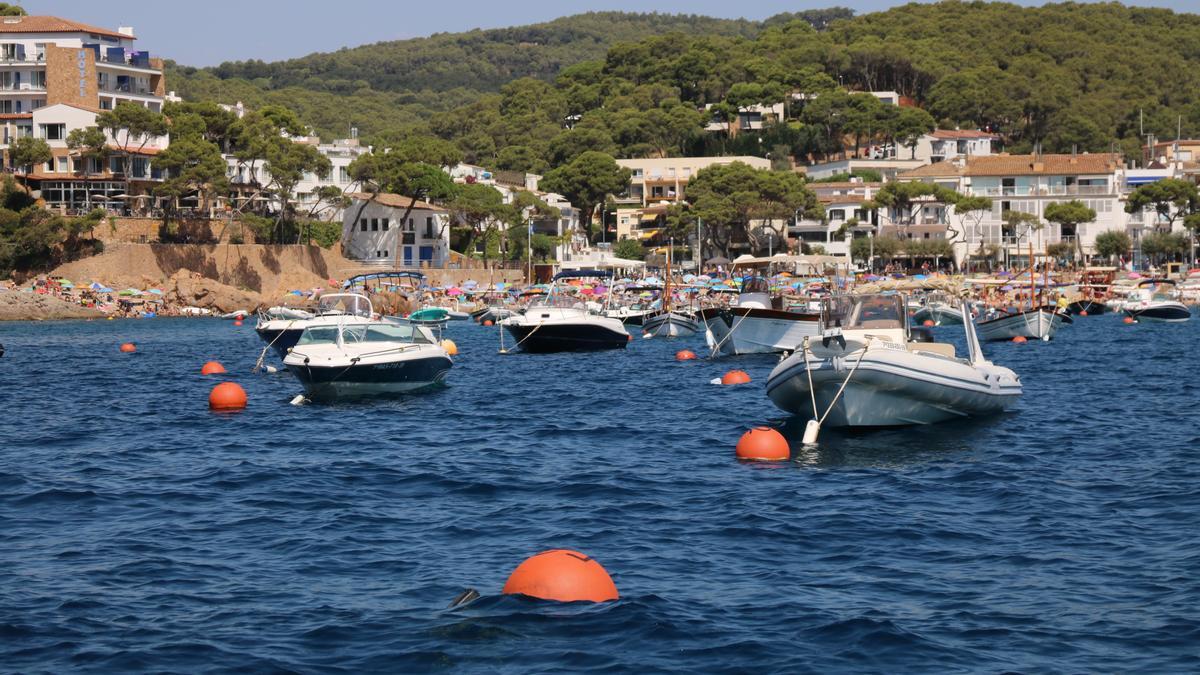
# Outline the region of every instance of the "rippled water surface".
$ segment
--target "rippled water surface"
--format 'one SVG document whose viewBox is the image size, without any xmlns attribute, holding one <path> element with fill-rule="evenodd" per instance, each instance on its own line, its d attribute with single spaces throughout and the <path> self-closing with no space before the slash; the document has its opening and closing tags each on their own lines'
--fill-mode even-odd
<svg viewBox="0 0 1200 675">
<path fill-rule="evenodd" d="M 500 356 L 495 329 L 455 322 L 448 333 L 462 349 L 445 390 L 407 399 L 334 406 L 288 406 L 299 387 L 289 374 L 251 375 L 261 344 L 249 324 L 186 319 L 0 325 L 0 406 L 0 671 L 41 671 L 573 671 L 976 672 L 980 671 L 1195 672 L 1200 669 L 1200 431 L 1195 353 L 1200 324 L 1124 326 L 1116 316 L 1081 318 L 1050 344 L 986 345 L 987 354 L 1022 375 L 1026 394 L 1012 412 L 986 421 L 857 434 L 823 431 L 820 448 L 778 465 L 738 463 L 732 447 L 748 426 L 785 421 L 763 393 L 771 356 L 678 363 L 671 356 L 682 345 L 702 351 L 703 341 L 636 340 L 626 352 Z M 498 594 L 508 574 L 523 558 L 550 547 L 583 550 L 609 569 L 623 597 L 614 603 L 557 605 Z M 210 357 L 222 361 L 251 396 L 243 413 L 218 415 L 206 409 L 212 380 L 197 373 Z M 707 383 L 735 364 L 753 375 L 751 385 L 721 388 Z M 468 586 L 484 596 L 466 607 L 446 608 Z M 785 429 L 797 449 L 803 425 L 792 421 Z M 124 340 L 137 341 L 138 354 L 117 353 Z"/>
</svg>

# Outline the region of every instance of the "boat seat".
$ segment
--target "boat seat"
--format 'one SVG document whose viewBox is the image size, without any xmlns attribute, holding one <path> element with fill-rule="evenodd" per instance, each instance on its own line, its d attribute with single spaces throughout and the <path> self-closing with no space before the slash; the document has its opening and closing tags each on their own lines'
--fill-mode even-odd
<svg viewBox="0 0 1200 675">
<path fill-rule="evenodd" d="M 956 357 L 954 345 L 947 343 L 923 342 L 909 342 L 907 346 L 910 352 L 928 352 L 951 358 Z"/>
</svg>

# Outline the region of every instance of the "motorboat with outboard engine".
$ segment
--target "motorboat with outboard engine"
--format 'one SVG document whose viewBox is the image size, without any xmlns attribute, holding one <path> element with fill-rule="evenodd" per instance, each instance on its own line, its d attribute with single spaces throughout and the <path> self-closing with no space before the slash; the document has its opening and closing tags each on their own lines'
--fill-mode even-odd
<svg viewBox="0 0 1200 675">
<path fill-rule="evenodd" d="M 962 325 L 964 317 L 960 306 L 945 294 L 931 293 L 924 302 L 913 314 L 913 322 L 921 326 L 927 321 L 931 321 L 935 326 L 948 325 Z"/>
<path fill-rule="evenodd" d="M 1016 337 L 1022 337 L 1028 340 L 1038 340 L 1049 341 L 1069 318 L 1054 306 L 1043 306 L 1035 308 L 1010 312 L 997 310 L 986 313 L 977 320 L 976 330 L 980 339 L 986 341 L 1002 341 L 1011 340 Z"/>
<path fill-rule="evenodd" d="M 610 270 L 584 270 L 562 271 L 555 276 L 549 294 L 533 299 L 523 314 L 510 316 L 499 323 L 516 341 L 515 346 L 526 352 L 537 353 L 625 348 L 631 339 L 621 320 L 590 312 L 585 302 L 558 292 L 558 282 L 565 279 L 580 278 L 611 278 Z M 502 343 L 502 352 L 508 350 Z"/>
<path fill-rule="evenodd" d="M 771 298 L 768 280 L 762 277 L 754 277 L 745 282 L 735 304 L 725 307 L 705 307 L 700 312 L 700 317 L 705 325 L 706 342 L 713 351 L 722 355 L 736 355 L 756 353 L 775 353 L 795 350 L 805 336 L 817 335 L 819 314 L 811 312 L 806 306 L 784 308 L 782 297 Z"/>
<path fill-rule="evenodd" d="M 334 293 L 320 296 L 316 309 L 309 318 L 272 318 L 266 315 L 260 315 L 255 330 L 264 341 L 282 357 L 297 343 L 306 328 L 316 325 L 326 325 L 341 321 L 345 323 L 370 323 L 378 320 L 370 301 L 366 296 L 356 293 Z"/>
<path fill-rule="evenodd" d="M 1130 292 L 1122 307 L 1122 312 L 1140 322 L 1144 320 L 1170 322 L 1182 322 L 1191 319 L 1190 310 L 1178 299 L 1179 295 L 1175 282 L 1167 279 L 1144 279 Z"/>
<path fill-rule="evenodd" d="M 767 394 L 778 408 L 794 414 L 812 415 L 817 424 L 846 427 L 881 427 L 926 424 L 997 413 L 1005 409 L 1023 392 L 1020 380 L 1013 371 L 985 360 L 972 321 L 964 322 L 968 358 L 957 357 L 952 344 L 914 341 L 901 295 L 837 296 L 826 301 L 821 334 L 805 338 L 798 350 L 779 363 L 767 379 Z M 964 302 L 959 311 L 970 313 Z"/>
<path fill-rule="evenodd" d="M 353 317 L 346 315 L 331 322 L 307 327 L 295 346 L 284 359 L 285 366 L 303 385 L 307 397 L 314 400 L 328 400 L 416 392 L 442 383 L 454 362 L 426 327 L 406 322 L 381 321 L 370 323 L 347 322 Z"/>
</svg>

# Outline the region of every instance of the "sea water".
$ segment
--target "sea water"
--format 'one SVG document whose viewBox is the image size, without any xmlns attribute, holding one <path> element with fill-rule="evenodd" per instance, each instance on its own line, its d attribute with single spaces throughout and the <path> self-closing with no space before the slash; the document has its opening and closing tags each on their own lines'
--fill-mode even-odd
<svg viewBox="0 0 1200 675">
<path fill-rule="evenodd" d="M 703 338 L 634 340 L 627 350 L 585 354 L 500 355 L 497 329 L 456 321 L 446 332 L 461 348 L 445 389 L 406 398 L 330 405 L 289 406 L 300 388 L 290 373 L 252 374 L 262 344 L 251 328 L 209 318 L 0 324 L 0 552 L 0 671 L 392 671 L 975 672 L 979 671 L 1180 672 L 1200 670 L 1200 428 L 1194 354 L 1200 323 L 1123 325 L 1117 316 L 1080 317 L 1048 344 L 985 344 L 988 357 L 1019 372 L 1026 392 L 1010 413 L 924 428 L 847 433 L 824 429 L 817 450 L 799 449 L 804 419 L 788 422 L 764 394 L 773 355 L 676 363 L 672 354 L 684 346 L 704 355 Z M 584 551 L 608 569 L 622 595 L 616 603 L 566 605 L 499 595 L 507 575 L 526 557 L 552 547 Z M 763 424 L 783 425 L 795 449 L 792 462 L 740 464 L 732 449 L 744 429 Z M 216 415 L 207 409 L 207 392 L 223 378 L 241 383 L 250 396 L 245 412 Z M 734 366 L 750 372 L 752 384 L 725 388 L 708 382 Z M 211 358 L 225 363 L 227 377 L 202 377 L 199 366 Z M 468 587 L 482 598 L 452 610 L 449 601 Z M 123 341 L 137 342 L 137 354 L 118 353 Z M 961 343 L 958 327 L 936 329 Z"/>
</svg>

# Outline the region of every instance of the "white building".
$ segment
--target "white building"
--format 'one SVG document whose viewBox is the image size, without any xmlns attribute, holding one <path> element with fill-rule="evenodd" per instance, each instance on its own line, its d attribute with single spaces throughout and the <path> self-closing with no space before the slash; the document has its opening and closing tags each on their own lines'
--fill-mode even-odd
<svg viewBox="0 0 1200 675">
<path fill-rule="evenodd" d="M 850 243 L 854 236 L 861 236 L 879 224 L 877 211 L 864 206 L 875 194 L 883 184 L 858 180 L 843 182 L 809 183 L 808 187 L 815 193 L 824 211 L 824 220 L 802 219 L 794 222 L 788 229 L 789 237 L 812 247 L 821 246 L 829 255 L 850 255 Z"/>
<path fill-rule="evenodd" d="M 324 144 L 317 136 L 291 138 L 293 142 L 312 145 L 324 156 L 330 160 L 331 168 L 329 174 L 323 177 L 307 171 L 292 191 L 291 201 L 296 212 L 303 217 L 332 222 L 342 219 L 343 213 L 341 205 L 335 202 L 323 201 L 318 202 L 317 191 L 324 187 L 337 187 L 346 197 L 362 189 L 360 183 L 351 179 L 348 166 L 358 157 L 371 152 L 371 146 L 362 146 L 357 138 L 335 140 Z M 227 177 L 235 189 L 234 202 L 240 204 L 238 200 L 253 199 L 258 189 L 271 183 L 271 175 L 262 159 L 246 163 L 232 155 L 225 155 Z M 268 207 L 274 211 L 280 208 L 278 200 L 271 198 Z M 225 107 L 236 112 L 245 113 L 239 102 L 239 108 Z"/>
<path fill-rule="evenodd" d="M 342 244 L 347 257 L 361 261 L 385 265 L 395 268 L 446 267 L 450 259 L 450 214 L 446 209 L 417 200 L 406 220 L 402 218 L 412 202 L 408 197 L 387 193 L 376 195 L 372 201 L 369 194 L 354 194 L 351 205 L 344 211 Z"/>
<path fill-rule="evenodd" d="M 915 158 L 926 163 L 932 163 L 970 157 L 988 156 L 993 154 L 993 143 L 998 141 L 999 137 L 992 133 L 975 130 L 948 130 L 938 129 L 919 138 L 915 150 Z"/>
</svg>

